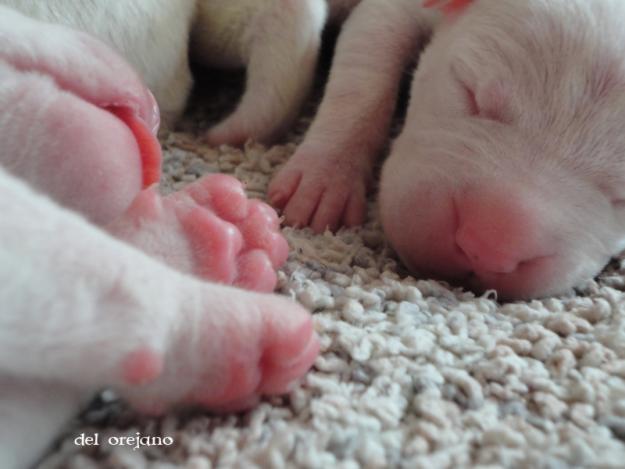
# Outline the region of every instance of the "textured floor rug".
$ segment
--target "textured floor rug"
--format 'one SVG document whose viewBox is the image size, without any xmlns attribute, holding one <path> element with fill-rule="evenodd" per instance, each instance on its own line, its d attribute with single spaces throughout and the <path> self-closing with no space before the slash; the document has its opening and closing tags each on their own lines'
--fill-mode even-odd
<svg viewBox="0 0 625 469">
<path fill-rule="evenodd" d="M 252 411 L 241 415 L 217 416 L 198 411 L 173 414 L 160 419 L 138 417 L 107 392 L 73 424 L 42 468 L 176 468 L 198 469 L 239 467 L 282 468 L 424 468 L 507 467 L 548 468 L 573 467 L 625 467 L 625 262 L 615 260 L 602 275 L 569 297 L 505 304 L 497 302 L 493 294 L 478 296 L 436 281 L 408 277 L 386 245 L 371 202 L 369 221 L 362 228 L 315 236 L 306 230 L 284 229 L 292 248 L 288 263 L 280 272 L 279 292 L 295 298 L 313 311 L 323 350 L 312 371 L 289 396 L 267 400 Z M 250 143 L 244 150 L 202 146 L 198 137 L 211 113 L 191 113 L 181 131 L 165 134 L 164 191 L 179 188 L 208 172 L 230 173 L 246 182 L 249 195 L 262 198 L 271 175 L 287 160 L 309 119 L 303 118 L 287 144 L 268 148 Z M 138 434 L 145 437 L 142 445 L 119 441 Z M 85 445 L 84 437 L 98 435 L 98 445 Z"/>
</svg>

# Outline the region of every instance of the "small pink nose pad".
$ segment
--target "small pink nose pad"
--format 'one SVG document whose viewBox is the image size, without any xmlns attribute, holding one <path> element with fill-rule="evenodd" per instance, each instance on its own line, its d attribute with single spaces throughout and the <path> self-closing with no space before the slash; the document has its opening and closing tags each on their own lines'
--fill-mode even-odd
<svg viewBox="0 0 625 469">
<path fill-rule="evenodd" d="M 484 272 L 505 274 L 514 272 L 524 260 L 519 252 L 504 252 L 500 247 L 503 243 L 495 238 L 489 238 L 488 234 L 479 231 L 471 227 L 465 225 L 460 228 L 456 234 L 456 242 L 460 249 L 467 257 L 473 269 L 479 272 Z"/>
</svg>

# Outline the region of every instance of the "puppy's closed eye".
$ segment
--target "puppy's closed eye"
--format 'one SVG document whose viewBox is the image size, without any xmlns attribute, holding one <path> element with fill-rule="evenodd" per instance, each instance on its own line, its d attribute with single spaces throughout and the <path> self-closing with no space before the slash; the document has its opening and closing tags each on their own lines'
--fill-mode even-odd
<svg viewBox="0 0 625 469">
<path fill-rule="evenodd" d="M 464 79 L 456 67 L 452 67 L 452 74 L 460 87 L 465 100 L 465 105 L 466 113 L 470 116 L 494 121 L 506 124 L 511 122 L 508 94 L 505 87 L 501 81 L 497 80 L 490 80 L 484 83 L 469 84 L 469 80 Z"/>
</svg>

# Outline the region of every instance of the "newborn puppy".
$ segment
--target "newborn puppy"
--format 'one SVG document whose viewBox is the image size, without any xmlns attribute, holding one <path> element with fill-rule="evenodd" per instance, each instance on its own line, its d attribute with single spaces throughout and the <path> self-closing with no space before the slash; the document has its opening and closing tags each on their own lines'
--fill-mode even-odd
<svg viewBox="0 0 625 469">
<path fill-rule="evenodd" d="M 625 32 L 620 21 L 625 15 L 625 3 L 618 0 L 476 0 L 444 21 L 424 55 L 414 78 L 406 123 L 383 169 L 380 198 L 382 221 L 389 240 L 409 267 L 438 276 L 467 281 L 478 289 L 495 289 L 504 298 L 528 298 L 559 294 L 596 275 L 613 255 L 625 248 L 625 133 Z"/>
<path fill-rule="evenodd" d="M 0 459 L 3 469 L 31 466 L 68 421 L 101 387 L 112 387 L 143 412 L 158 413 L 177 403 L 222 410 L 240 409 L 254 404 L 264 394 L 281 393 L 309 368 L 319 348 L 308 312 L 284 299 L 201 281 L 205 279 L 267 292 L 275 287 L 275 269 L 286 259 L 287 245 L 279 233 L 277 216 L 267 205 L 247 199 L 239 182 L 222 174 L 207 177 L 164 199 L 152 187 L 159 179 L 160 148 L 153 134 L 158 126 L 158 107 L 130 66 L 95 38 L 63 27 L 39 22 L 0 6 L 0 214 Z"/>
<path fill-rule="evenodd" d="M 502 298 L 530 298 L 563 293 L 598 273 L 610 258 L 625 247 L 624 173 L 625 67 L 624 33 L 619 20 L 625 16 L 625 4 L 617 0 L 481 0 L 368 2 L 362 1 L 345 24 L 324 101 L 303 143 L 269 188 L 272 201 L 283 209 L 288 223 L 311 226 L 317 230 L 361 223 L 364 211 L 364 196 L 375 157 L 385 139 L 402 69 L 419 45 L 428 28 L 438 21 L 424 6 L 439 6 L 446 12 L 415 72 L 405 124 L 384 166 L 380 184 L 381 219 L 387 237 L 407 266 L 423 274 L 463 281 L 478 289 L 496 289 Z"/>
</svg>

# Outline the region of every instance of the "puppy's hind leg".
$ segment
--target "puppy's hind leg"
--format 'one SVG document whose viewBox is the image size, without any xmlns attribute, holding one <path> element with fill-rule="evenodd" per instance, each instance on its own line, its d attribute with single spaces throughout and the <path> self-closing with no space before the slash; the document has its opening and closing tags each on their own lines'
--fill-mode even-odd
<svg viewBox="0 0 625 469">
<path fill-rule="evenodd" d="M 326 21 L 327 7 L 324 0 L 270 0 L 261 7 L 245 25 L 239 40 L 243 60 L 247 66 L 247 80 L 245 92 L 235 111 L 223 121 L 208 132 L 207 139 L 210 143 L 217 144 L 225 143 L 239 145 L 250 139 L 269 142 L 284 132 L 296 117 L 312 85 L 320 46 L 322 30 Z"/>
</svg>

